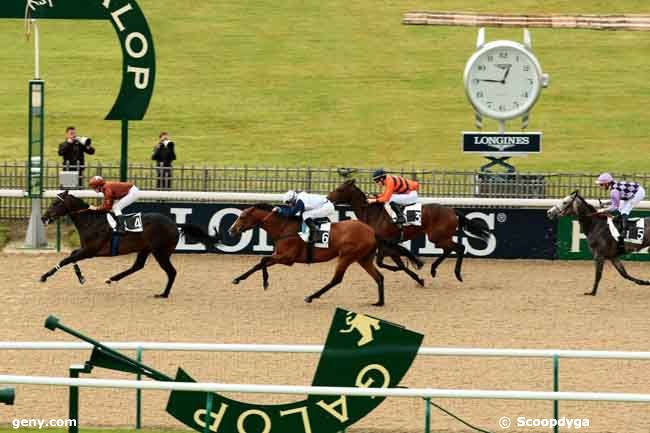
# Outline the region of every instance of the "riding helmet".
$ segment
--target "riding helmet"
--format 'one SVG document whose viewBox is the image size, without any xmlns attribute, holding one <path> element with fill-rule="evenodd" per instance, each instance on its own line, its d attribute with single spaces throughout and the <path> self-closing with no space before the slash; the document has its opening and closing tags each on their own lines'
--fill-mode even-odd
<svg viewBox="0 0 650 433">
<path fill-rule="evenodd" d="M 101 187 L 105 184 L 105 179 L 104 181 L 103 177 L 97 175 L 92 177 L 89 183 L 89 186 L 93 189 L 97 189 Z"/>
<path fill-rule="evenodd" d="M 372 177 L 374 181 L 381 179 L 387 176 L 387 173 L 383 168 L 379 168 L 374 171 Z"/>
</svg>

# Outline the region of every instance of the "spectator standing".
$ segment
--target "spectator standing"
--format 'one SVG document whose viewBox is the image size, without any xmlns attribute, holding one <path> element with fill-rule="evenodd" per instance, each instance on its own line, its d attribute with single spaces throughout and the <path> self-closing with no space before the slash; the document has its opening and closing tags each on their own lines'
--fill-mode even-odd
<svg viewBox="0 0 650 433">
<path fill-rule="evenodd" d="M 171 189 L 172 163 L 176 158 L 175 149 L 175 143 L 169 139 L 169 134 L 166 132 L 161 132 L 159 136 L 160 142 L 153 147 L 152 160 L 156 161 L 156 171 L 157 181 L 156 183 L 157 189 Z"/>
<path fill-rule="evenodd" d="M 91 146 L 91 139 L 87 137 L 77 137 L 76 133 L 76 129 L 73 125 L 66 128 L 66 138 L 64 142 L 59 145 L 58 154 L 63 157 L 64 170 L 77 171 L 79 175 L 78 186 L 83 186 L 83 174 L 85 167 L 85 154 L 93 155 L 96 149 Z"/>
</svg>

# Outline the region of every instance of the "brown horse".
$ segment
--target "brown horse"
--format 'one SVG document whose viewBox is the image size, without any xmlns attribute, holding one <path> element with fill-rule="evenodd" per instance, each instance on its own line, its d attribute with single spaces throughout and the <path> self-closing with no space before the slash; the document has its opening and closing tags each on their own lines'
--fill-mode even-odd
<svg viewBox="0 0 650 433">
<path fill-rule="evenodd" d="M 79 234 L 81 246 L 49 271 L 42 275 L 40 281 L 44 282 L 62 267 L 73 262 L 76 275 L 82 285 L 85 281 L 77 262 L 81 260 L 102 256 L 121 255 L 137 252 L 137 258 L 132 267 L 107 279 L 107 284 L 117 281 L 142 269 L 149 255 L 153 255 L 168 277 L 168 282 L 163 292 L 155 297 L 168 298 L 177 272 L 169 259 L 175 250 L 179 237 L 179 228 L 181 234 L 188 234 L 208 247 L 220 242 L 218 236 L 210 236 L 200 227 L 189 224 L 177 224 L 165 215 L 157 213 L 142 213 L 142 232 L 124 234 L 121 238 L 115 252 L 112 246 L 113 232 L 107 221 L 106 213 L 88 210 L 89 206 L 82 200 L 66 192 L 57 195 L 54 201 L 45 213 L 42 219 L 44 223 L 48 223 L 60 217 L 67 215 L 71 218 Z"/>
<path fill-rule="evenodd" d="M 372 305 L 379 306 L 384 305 L 384 294 L 383 277 L 373 263 L 377 242 L 374 231 L 367 225 L 359 221 L 350 220 L 332 224 L 328 248 L 314 248 L 313 255 L 313 262 L 323 262 L 338 258 L 335 273 L 331 281 L 320 290 L 305 298 L 306 303 L 310 303 L 341 282 L 347 269 L 352 263 L 357 262 L 377 283 L 379 298 L 377 302 Z M 301 220 L 294 218 L 285 218 L 276 214 L 271 206 L 266 204 L 258 204 L 244 210 L 230 228 L 229 232 L 232 236 L 236 236 L 249 229 L 256 227 L 260 227 L 266 231 L 274 242 L 274 250 L 272 255 L 263 257 L 259 263 L 243 274 L 234 279 L 232 283 L 237 284 L 258 270 L 262 270 L 264 290 L 268 287 L 268 267 L 277 264 L 291 266 L 295 263 L 308 263 L 308 245 L 298 235 Z"/>
<path fill-rule="evenodd" d="M 422 226 L 407 226 L 401 231 L 392 221 L 382 204 L 377 203 L 369 205 L 366 200 L 366 194 L 355 185 L 354 179 L 346 181 L 335 190 L 329 193 L 327 197 L 331 202 L 349 204 L 359 219 L 372 227 L 379 238 L 386 241 L 395 240 L 403 241 L 413 239 L 423 234 L 438 247 L 443 249 L 443 254 L 432 263 L 430 272 L 432 277 L 436 277 L 436 269 L 443 260 L 455 251 L 457 255 L 455 270 L 455 277 L 462 282 L 461 269 L 465 248 L 462 244 L 456 242 L 451 238 L 462 229 L 479 238 L 485 240 L 489 239 L 489 231 L 484 227 L 468 219 L 459 212 L 451 208 L 433 204 L 422 206 Z"/>
</svg>

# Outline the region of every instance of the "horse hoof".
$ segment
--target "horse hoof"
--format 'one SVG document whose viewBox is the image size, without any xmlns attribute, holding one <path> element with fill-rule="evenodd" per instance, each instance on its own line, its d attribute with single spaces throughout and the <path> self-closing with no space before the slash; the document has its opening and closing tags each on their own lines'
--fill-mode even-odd
<svg viewBox="0 0 650 433">
<path fill-rule="evenodd" d="M 463 282 L 463 281 L 462 277 L 460 273 L 459 273 L 455 274 L 455 275 L 458 281 Z"/>
<path fill-rule="evenodd" d="M 433 278 L 437 277 L 436 276 L 436 272 L 435 271 L 431 272 L 432 279 Z"/>
<path fill-rule="evenodd" d="M 238 279 L 233 279 L 232 282 L 232 284 L 236 284 L 235 285 L 239 284 L 240 280 Z"/>
<path fill-rule="evenodd" d="M 415 264 L 417 269 L 420 270 L 424 265 L 424 263 L 422 262 L 416 262 L 416 264 Z"/>
<path fill-rule="evenodd" d="M 308 296 L 308 297 L 305 298 L 305 302 L 307 303 L 311 303 L 313 299 L 312 298 Z"/>
<path fill-rule="evenodd" d="M 79 282 L 81 285 L 85 284 L 86 280 L 85 277 L 80 277 L 79 280 Z"/>
<path fill-rule="evenodd" d="M 105 284 L 109 284 L 109 286 L 112 282 L 112 280 L 110 279 L 106 279 L 105 282 Z"/>
<path fill-rule="evenodd" d="M 425 283 L 423 279 L 418 279 L 417 282 L 421 287 L 424 287 L 425 285 Z"/>
<path fill-rule="evenodd" d="M 269 283 L 268 282 L 264 282 L 263 285 L 263 289 L 266 290 L 268 289 L 269 285 Z"/>
<path fill-rule="evenodd" d="M 384 306 L 384 302 L 382 301 L 378 301 L 380 302 L 374 303 L 373 302 L 372 306 L 378 306 L 376 307 L 383 306 Z"/>
<path fill-rule="evenodd" d="M 153 296 L 156 298 L 168 298 L 169 295 L 167 294 L 161 293 L 163 294 L 157 294 Z"/>
<path fill-rule="evenodd" d="M 584 295 L 587 296 L 594 296 L 597 294 L 593 292 L 585 292 Z"/>
<path fill-rule="evenodd" d="M 47 278 L 48 277 L 42 276 L 40 278 L 40 282 L 46 282 Z"/>
</svg>

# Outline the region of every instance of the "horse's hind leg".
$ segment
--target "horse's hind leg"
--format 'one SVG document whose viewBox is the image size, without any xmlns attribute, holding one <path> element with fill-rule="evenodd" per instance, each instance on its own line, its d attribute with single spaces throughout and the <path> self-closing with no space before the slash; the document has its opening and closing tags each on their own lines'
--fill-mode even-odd
<svg viewBox="0 0 650 433">
<path fill-rule="evenodd" d="M 591 292 L 585 292 L 584 295 L 586 295 L 595 296 L 597 291 L 598 286 L 602 276 L 602 274 L 604 263 L 604 258 L 596 258 L 595 261 L 596 271 L 594 284 L 593 288 Z"/>
<path fill-rule="evenodd" d="M 420 286 L 424 286 L 424 280 L 420 278 L 417 274 L 409 269 L 405 264 L 399 255 L 390 255 L 390 258 L 395 262 L 397 266 L 393 266 L 389 265 L 383 263 L 383 260 L 377 260 L 377 266 L 388 270 L 394 272 L 403 271 L 419 284 Z"/>
<path fill-rule="evenodd" d="M 443 254 L 440 256 L 432 263 L 430 272 L 433 279 L 436 275 L 436 270 L 440 263 L 446 259 L 451 254 L 452 250 L 450 249 L 445 248 L 444 250 L 443 248 Z"/>
<path fill-rule="evenodd" d="M 335 273 L 331 281 L 321 289 L 309 296 L 305 298 L 305 302 L 311 303 L 313 299 L 317 299 L 333 287 L 337 285 L 341 282 L 346 271 L 352 262 L 349 258 L 339 256 L 338 261 L 336 268 Z M 373 259 L 375 257 L 369 256 Z"/>
<path fill-rule="evenodd" d="M 614 266 L 622 277 L 626 279 L 634 282 L 639 285 L 650 285 L 650 281 L 640 279 L 633 277 L 627 273 L 626 269 L 625 269 L 621 260 L 617 258 L 612 258 L 611 260 Z"/>
<path fill-rule="evenodd" d="M 110 282 L 118 281 L 129 275 L 138 271 L 143 268 L 150 253 L 151 252 L 143 250 L 138 253 L 135 261 L 131 268 L 128 269 L 111 277 L 105 281 L 107 285 L 112 283 Z"/>
<path fill-rule="evenodd" d="M 454 246 L 454 251 L 456 252 L 457 256 L 454 273 L 458 281 L 462 282 L 463 280 L 461 274 L 461 269 L 464 256 L 465 252 L 465 248 L 462 244 L 458 243 L 457 242 Z"/>
<path fill-rule="evenodd" d="M 370 255 L 365 258 L 359 261 L 359 263 L 370 276 L 374 279 L 377 284 L 378 288 L 378 301 L 372 305 L 377 306 L 384 306 L 384 278 L 383 276 L 374 265 L 372 255 Z M 402 261 L 401 260 L 398 256 L 398 260 Z"/>
<path fill-rule="evenodd" d="M 155 297 L 160 298 L 167 298 L 169 295 L 177 273 L 170 260 L 171 253 L 165 251 L 154 251 L 153 254 L 155 258 L 161 267 L 166 273 L 168 277 L 168 281 L 165 289 L 163 293 L 155 296 Z"/>
</svg>

